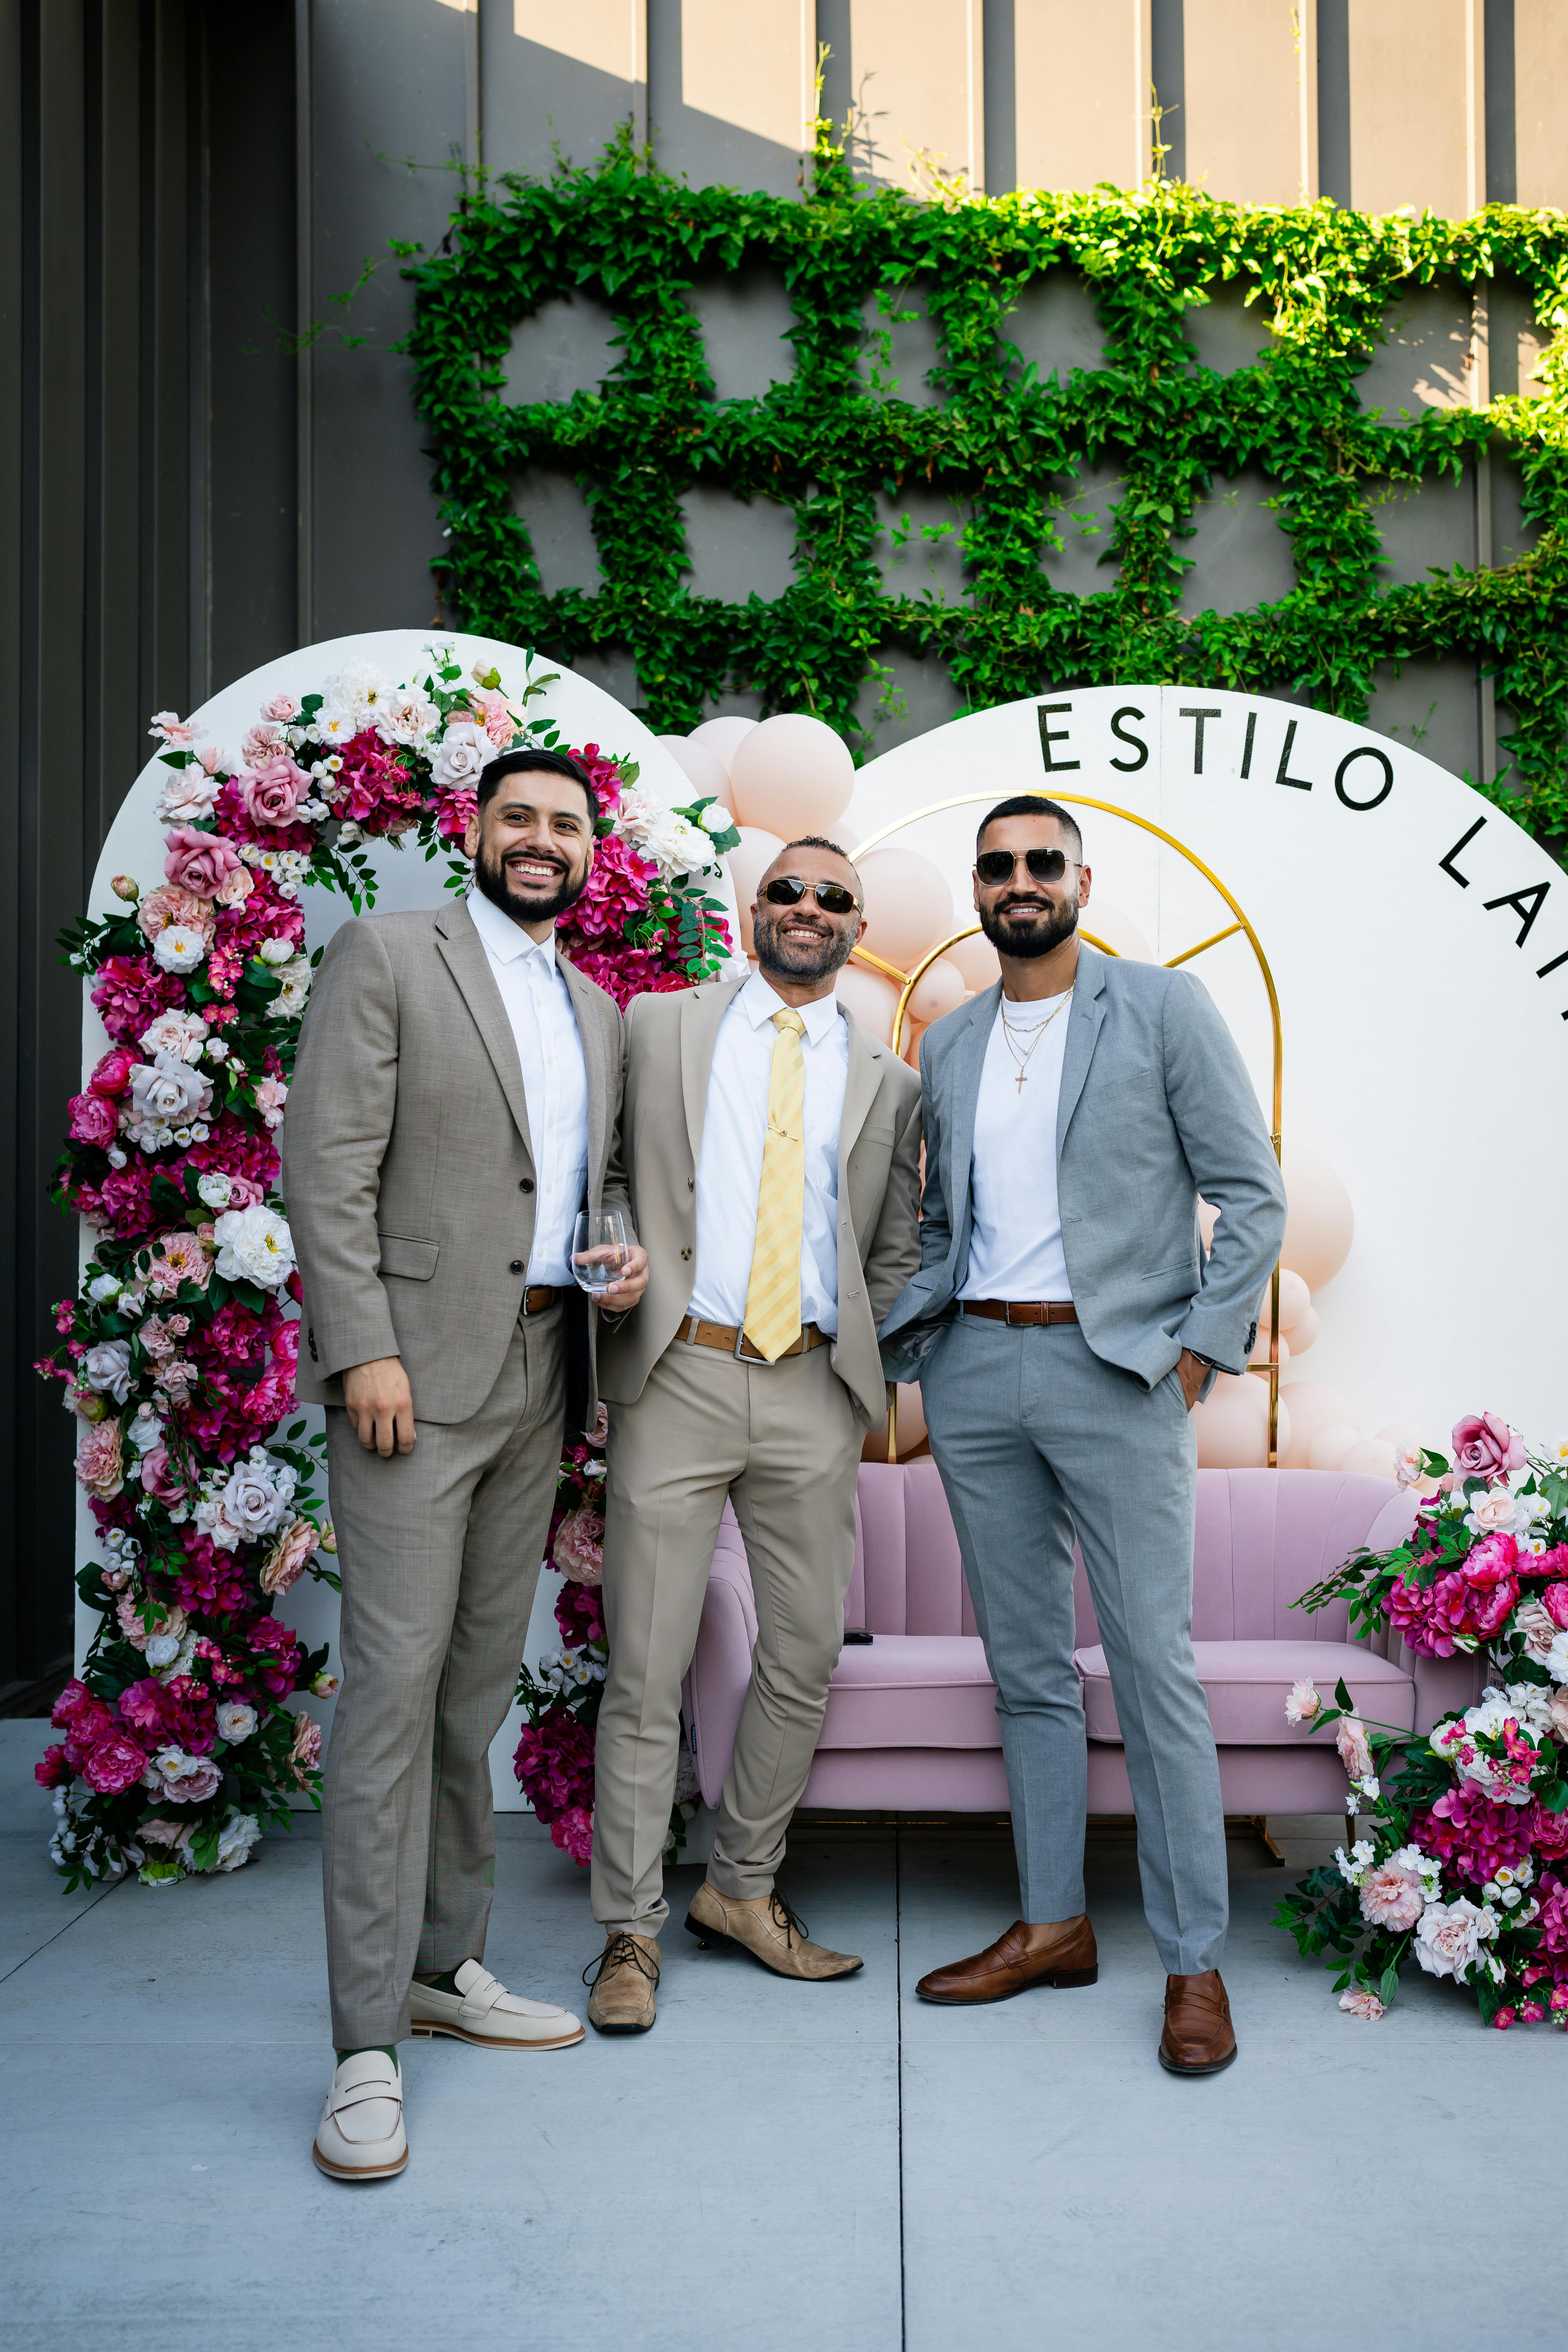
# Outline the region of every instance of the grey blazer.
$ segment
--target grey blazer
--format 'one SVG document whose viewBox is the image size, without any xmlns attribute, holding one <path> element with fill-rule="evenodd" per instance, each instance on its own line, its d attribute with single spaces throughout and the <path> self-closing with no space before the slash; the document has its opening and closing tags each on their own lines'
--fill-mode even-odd
<svg viewBox="0 0 1568 2352">
<path fill-rule="evenodd" d="M 1242 1370 L 1256 1341 L 1260 1297 L 1281 1247 L 1286 1213 L 1283 1183 L 1250 1080 L 1229 1033 L 1202 985 L 1189 972 L 1103 955 L 1082 945 L 1065 1046 L 1057 1128 L 1058 1189 L 1068 1275 L 1082 1332 L 1094 1353 L 1155 1388 L 1188 1347 L 1232 1372 Z M 979 1079 L 1001 990 L 998 982 L 937 1023 L 924 1036 L 921 1053 L 925 1151 L 921 1264 L 882 1327 L 883 1360 L 888 1379 L 915 1379 L 966 1279 L 972 1222 L 971 1162 Z M 1196 1213 L 1198 1192 L 1221 1213 L 1206 1265 Z"/>
<path fill-rule="evenodd" d="M 341 927 L 328 946 L 312 989 L 287 1103 L 283 1145 L 285 1194 L 305 1296 L 298 1394 L 311 1402 L 341 1403 L 341 1371 L 375 1358 L 400 1355 L 410 1378 L 416 1416 L 435 1423 L 460 1423 L 476 1411 L 499 1374 L 521 1305 L 535 1222 L 535 1162 L 521 1073 L 509 1022 L 484 947 L 464 903 L 434 909 L 364 917 Z M 617 1148 L 623 1054 L 621 1015 L 612 999 L 561 959 L 583 1048 L 589 1102 L 588 1207 L 628 1205 Z M 591 1416 L 596 1312 L 587 1312 L 572 1404 Z M 568 1311 L 584 1315 L 574 1292 Z"/>
</svg>

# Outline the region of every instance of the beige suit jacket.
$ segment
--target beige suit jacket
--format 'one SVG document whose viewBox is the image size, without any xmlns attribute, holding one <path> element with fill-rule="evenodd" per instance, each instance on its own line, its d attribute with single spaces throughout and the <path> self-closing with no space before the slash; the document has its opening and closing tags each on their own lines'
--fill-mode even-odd
<svg viewBox="0 0 1568 2352">
<path fill-rule="evenodd" d="M 510 1025 L 485 948 L 463 903 L 435 909 L 367 917 L 343 925 L 328 946 L 311 992 L 288 1099 L 282 1153 L 287 1213 L 303 1282 L 305 1327 L 297 1392 L 311 1402 L 341 1402 L 341 1371 L 364 1361 L 398 1354 L 409 1374 L 416 1417 L 450 1424 L 476 1412 L 499 1374 L 521 1306 L 536 1219 L 535 1164 L 522 1076 Z M 615 1003 L 562 958 L 583 1050 L 589 1104 L 588 1208 L 628 1205 L 617 1144 L 624 1035 Z M 595 1312 L 587 1317 L 587 1412 L 592 1413 Z"/>
<path fill-rule="evenodd" d="M 650 1258 L 649 1287 L 636 1308 L 600 1328 L 600 1391 L 612 1403 L 632 1404 L 688 1312 L 695 1269 L 695 1184 L 712 1062 L 719 1024 L 745 977 L 682 992 L 640 996 L 629 1006 L 622 1140 L 635 1230 Z M 915 1073 L 845 1013 L 849 1033 L 849 1057 L 838 1154 L 838 1269 L 840 1328 L 831 1360 L 870 1426 L 885 1413 L 885 1390 L 876 1335 L 879 1325 L 920 1260 L 916 1212 L 921 1134 L 919 1082 Z"/>
</svg>

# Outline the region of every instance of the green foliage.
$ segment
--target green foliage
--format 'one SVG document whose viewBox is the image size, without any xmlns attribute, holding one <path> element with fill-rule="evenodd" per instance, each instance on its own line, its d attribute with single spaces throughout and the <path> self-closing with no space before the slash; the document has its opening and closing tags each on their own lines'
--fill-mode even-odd
<svg viewBox="0 0 1568 2352">
<path fill-rule="evenodd" d="M 465 195 L 441 252 L 412 262 L 416 321 L 409 341 L 449 542 L 434 569 L 460 625 L 580 659 L 596 650 L 629 649 L 651 723 L 685 730 L 727 689 L 755 691 L 765 708 L 813 710 L 866 751 L 856 699 L 895 647 L 944 667 L 971 709 L 1061 688 L 1134 678 L 1300 696 L 1354 720 L 1365 718 L 1375 665 L 1454 655 L 1494 677 L 1511 776 L 1493 793 L 1542 839 L 1568 833 L 1568 651 L 1556 610 L 1568 572 L 1568 357 L 1546 358 L 1546 395 L 1387 419 L 1364 406 L 1357 384 L 1395 303 L 1416 287 L 1518 279 L 1550 333 L 1568 303 L 1568 219 L 1496 205 L 1469 220 L 1364 216 L 1320 203 L 1270 210 L 1223 203 L 1181 184 L 926 201 L 856 185 L 823 127 L 811 184 L 798 201 L 678 184 L 622 141 L 593 169 L 483 184 Z M 1419 586 L 1380 587 L 1377 505 L 1406 486 L 1459 480 L 1488 449 L 1517 461 L 1538 546 L 1504 569 L 1437 572 Z M 1296 587 L 1278 603 L 1227 615 L 1177 612 L 1195 506 L 1244 466 L 1263 471 L 1295 560 Z M 680 497 L 700 484 L 792 510 L 796 582 L 775 602 L 721 603 L 689 592 Z M 758 399 L 717 399 L 689 293 L 698 279 L 745 263 L 771 267 L 792 299 L 794 373 Z M 558 404 L 508 404 L 502 368 L 516 323 L 547 301 L 580 293 L 611 308 L 619 355 L 601 387 Z M 887 593 L 873 560 L 877 500 L 929 489 L 962 503 L 965 590 L 958 604 Z M 1106 339 L 1103 366 L 1043 382 L 1008 347 L 1009 318 L 1025 287 L 1054 268 L 1088 280 Z M 599 590 L 545 593 L 509 481 L 528 467 L 571 475 L 591 508 L 602 575 Z M 1040 564 L 1084 465 L 1118 470 L 1106 589 L 1082 597 L 1055 588 Z M 1258 304 L 1274 340 L 1257 362 L 1222 375 L 1197 362 L 1186 314 L 1229 285 Z M 916 290 L 940 337 L 936 405 L 912 405 L 886 379 L 890 325 Z M 885 325 L 870 355 L 862 304 L 873 295 Z"/>
</svg>

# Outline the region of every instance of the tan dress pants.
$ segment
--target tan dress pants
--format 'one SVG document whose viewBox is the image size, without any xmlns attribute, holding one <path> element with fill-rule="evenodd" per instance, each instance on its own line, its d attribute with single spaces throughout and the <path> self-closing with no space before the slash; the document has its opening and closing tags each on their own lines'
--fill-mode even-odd
<svg viewBox="0 0 1568 2352">
<path fill-rule="evenodd" d="M 330 1509 L 339 1538 L 343 1679 L 326 1762 L 323 1832 L 324 1887 L 334 2044 L 340 2049 L 392 2044 L 409 2034 L 408 1988 L 414 1972 L 445 1972 L 483 1955 L 494 1884 L 494 1803 L 487 1753 L 512 1698 L 556 1492 L 565 1412 L 560 1305 L 517 1324 L 503 1369 L 484 1404 L 468 1421 L 445 1425 L 418 1420 L 413 1452 L 386 1459 L 361 1446 L 341 1407 L 327 1412 Z"/>
<path fill-rule="evenodd" d="M 680 1682 L 694 1653 L 715 1541 L 726 1498 L 732 1500 L 748 1557 L 759 1630 L 707 1875 L 719 1892 L 741 1900 L 768 1893 L 783 1853 L 787 1830 L 810 1769 L 841 1641 L 843 1605 L 853 1565 L 855 1476 L 864 1429 L 849 1391 L 833 1371 L 828 1347 L 768 1366 L 676 1339 L 654 1367 L 636 1404 L 610 1407 L 604 1591 L 611 1662 L 597 1727 L 591 1897 L 594 1917 L 606 1927 L 656 1937 L 666 1916 L 662 1865 L 678 1761 Z"/>
</svg>

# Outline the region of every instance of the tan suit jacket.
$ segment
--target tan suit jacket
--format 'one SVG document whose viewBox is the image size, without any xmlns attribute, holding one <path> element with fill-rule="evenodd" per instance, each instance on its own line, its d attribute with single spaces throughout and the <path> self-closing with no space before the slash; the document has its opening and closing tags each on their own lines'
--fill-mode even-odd
<svg viewBox="0 0 1568 2352">
<path fill-rule="evenodd" d="M 456 1423 L 476 1413 L 498 1378 L 518 1318 L 535 1225 L 536 1171 L 522 1077 L 511 1028 L 485 948 L 463 903 L 436 909 L 365 917 L 342 926 L 328 946 L 310 995 L 288 1100 L 282 1154 L 287 1211 L 303 1282 L 305 1328 L 297 1392 L 310 1402 L 341 1403 L 341 1371 L 376 1358 L 400 1355 L 409 1376 L 417 1418 Z M 628 1205 L 617 1144 L 624 1037 L 615 1003 L 562 958 L 583 1050 L 589 1102 L 588 1208 Z M 592 1413 L 596 1311 L 587 1315 L 586 1412 Z"/>
<path fill-rule="evenodd" d="M 695 1181 L 717 1029 L 745 976 L 682 992 L 640 996 L 627 1009 L 622 1142 L 636 1234 L 650 1257 L 649 1287 L 637 1307 L 600 1329 L 600 1391 L 611 1403 L 633 1404 L 689 1309 L 695 1271 Z M 916 1212 L 921 1134 L 919 1082 L 915 1073 L 846 1013 L 849 1055 L 839 1147 L 838 1280 L 840 1328 L 831 1360 L 869 1426 L 884 1417 L 885 1390 L 876 1335 L 879 1325 L 920 1260 Z"/>
</svg>

